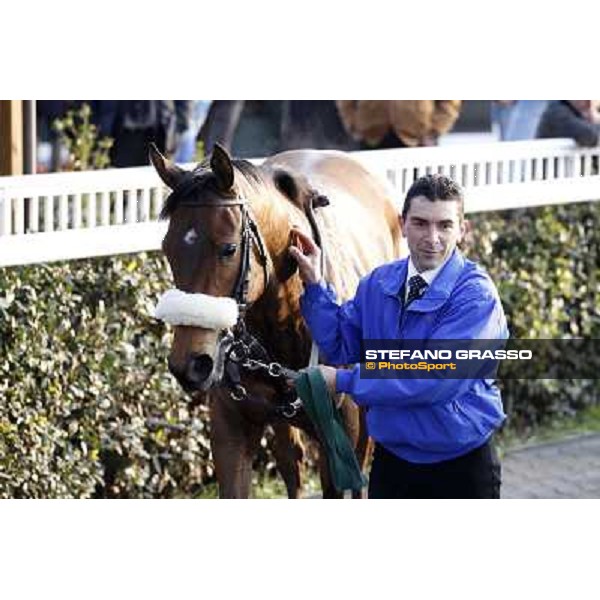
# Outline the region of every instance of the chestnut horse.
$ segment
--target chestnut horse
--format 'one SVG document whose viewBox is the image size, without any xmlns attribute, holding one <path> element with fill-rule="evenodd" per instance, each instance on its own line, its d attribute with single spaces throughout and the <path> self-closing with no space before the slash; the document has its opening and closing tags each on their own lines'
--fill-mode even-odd
<svg viewBox="0 0 600 600">
<path fill-rule="evenodd" d="M 297 427 L 314 436 L 313 428 L 286 382 L 290 372 L 308 366 L 312 340 L 300 314 L 299 299 L 304 289 L 289 251 L 294 226 L 314 237 L 324 250 L 324 275 L 342 301 L 353 296 L 360 277 L 379 265 L 399 257 L 401 233 L 398 212 L 382 184 L 353 159 L 341 152 L 302 150 L 285 152 L 267 159 L 259 168 L 244 160 L 234 160 L 217 144 L 210 159 L 189 172 L 168 161 L 153 147 L 149 155 L 162 181 L 171 189 L 160 216 L 171 220 L 163 245 L 177 287 L 162 295 L 156 315 L 174 326 L 174 337 L 168 365 L 183 388 L 208 398 L 211 424 L 211 443 L 220 497 L 249 497 L 253 457 L 268 424 L 274 429 L 274 456 L 291 498 L 300 496 L 303 449 Z M 361 466 L 364 470 L 370 451 L 363 415 L 348 397 L 337 400 Z M 319 458 L 323 497 L 339 497 L 332 485 L 323 456 Z"/>
</svg>

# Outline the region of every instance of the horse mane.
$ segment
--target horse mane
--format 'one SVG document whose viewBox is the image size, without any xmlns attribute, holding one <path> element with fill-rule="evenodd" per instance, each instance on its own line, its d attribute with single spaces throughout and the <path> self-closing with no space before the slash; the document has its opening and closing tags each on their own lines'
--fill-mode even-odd
<svg viewBox="0 0 600 600">
<path fill-rule="evenodd" d="M 193 171 L 188 171 L 183 182 L 184 192 L 174 191 L 166 198 L 158 219 L 164 220 L 169 218 L 184 200 L 189 201 L 191 196 L 203 191 L 210 191 L 216 194 L 223 191 L 219 189 L 217 179 L 210 168 L 210 161 L 207 157 Z M 246 160 L 240 159 L 232 159 L 234 170 L 242 176 L 242 181 L 235 179 L 235 184 L 247 184 L 257 191 L 270 184 L 263 174 L 259 167 Z"/>
</svg>

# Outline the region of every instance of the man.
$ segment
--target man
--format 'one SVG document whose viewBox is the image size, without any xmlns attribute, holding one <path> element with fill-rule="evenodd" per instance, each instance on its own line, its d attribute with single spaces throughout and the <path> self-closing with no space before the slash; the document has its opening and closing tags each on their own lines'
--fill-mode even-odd
<svg viewBox="0 0 600 600">
<path fill-rule="evenodd" d="M 125 167 L 142 166 L 148 164 L 148 148 L 150 143 L 154 143 L 162 153 L 173 154 L 176 149 L 178 138 L 189 126 L 192 112 L 192 102 L 185 100 L 127 100 L 116 102 L 115 112 L 112 116 L 112 129 L 110 133 L 103 131 L 115 139 L 110 152 L 111 164 L 116 167 Z"/>
<path fill-rule="evenodd" d="M 600 129 L 598 107 L 598 101 L 586 100 L 557 100 L 550 103 L 542 115 L 537 131 L 536 138 L 572 138 L 580 147 L 593 147 L 598 145 L 600 140 Z"/>
<path fill-rule="evenodd" d="M 548 100 L 496 100 L 491 102 L 491 116 L 493 128 L 497 127 L 500 140 L 505 141 L 510 141 L 534 139 L 541 116 L 548 104 Z"/>
<path fill-rule="evenodd" d="M 360 142 L 362 150 L 406 147 L 429 146 L 436 145 L 439 137 L 449 131 L 455 123 L 459 115 L 462 101 L 458 100 L 395 100 L 391 101 L 373 100 L 340 100 L 336 103 L 341 120 L 346 130 L 355 140 Z"/>
<path fill-rule="evenodd" d="M 486 273 L 474 263 L 464 258 L 456 246 L 465 234 L 462 191 L 456 183 L 442 175 L 429 175 L 416 180 L 407 193 L 401 219 L 410 252 L 409 258 L 384 265 L 362 279 L 354 298 L 341 306 L 336 303 L 333 290 L 324 284 L 320 268 L 320 251 L 310 238 L 297 231 L 297 244 L 289 249 L 296 260 L 306 289 L 301 302 L 303 314 L 311 333 L 328 361 L 339 366 L 361 361 L 361 339 L 463 340 L 468 339 L 503 340 L 508 337 L 506 321 L 496 288 Z M 500 467 L 492 443 L 492 435 L 505 419 L 499 392 L 492 380 L 436 378 L 406 379 L 361 379 L 360 364 L 351 369 L 320 367 L 331 392 L 350 393 L 357 404 L 366 408 L 368 429 L 376 444 L 369 484 L 369 498 L 500 498 Z"/>
<path fill-rule="evenodd" d="M 245 100 L 213 100 L 203 123 L 199 130 L 197 139 L 202 141 L 204 149 L 206 153 L 212 152 L 215 143 L 219 143 L 230 151 L 232 150 L 235 135 L 245 106 Z"/>
</svg>

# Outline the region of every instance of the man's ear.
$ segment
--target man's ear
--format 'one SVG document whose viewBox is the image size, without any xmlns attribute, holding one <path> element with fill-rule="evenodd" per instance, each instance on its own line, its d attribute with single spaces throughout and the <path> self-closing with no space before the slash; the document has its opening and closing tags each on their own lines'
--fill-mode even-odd
<svg viewBox="0 0 600 600">
<path fill-rule="evenodd" d="M 460 222 L 460 229 L 461 233 L 458 241 L 460 242 L 464 240 L 468 236 L 472 233 L 473 229 L 472 222 L 464 218 Z"/>
<path fill-rule="evenodd" d="M 457 240 L 456 245 L 459 250 L 464 253 L 468 252 L 473 242 L 473 238 L 472 234 L 473 230 L 473 227 L 471 222 L 463 218 L 460 224 L 460 235 Z"/>
<path fill-rule="evenodd" d="M 405 223 L 404 219 L 400 213 L 398 217 L 399 221 L 402 235 L 402 237 L 406 237 L 405 234 L 404 230 L 405 228 Z"/>
</svg>

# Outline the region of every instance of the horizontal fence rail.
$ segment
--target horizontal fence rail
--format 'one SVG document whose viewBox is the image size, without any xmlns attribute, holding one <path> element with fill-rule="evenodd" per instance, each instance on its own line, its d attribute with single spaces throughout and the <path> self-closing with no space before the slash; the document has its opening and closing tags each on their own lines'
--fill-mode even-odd
<svg viewBox="0 0 600 600">
<path fill-rule="evenodd" d="M 135 168 L 9 177 L 0 177 L 0 267 L 154 250 L 159 249 L 167 225 L 157 220 L 166 190 L 152 167 Z M 567 138 L 425 148 L 366 151 L 350 153 L 366 167 L 386 182 L 399 208 L 406 192 L 415 178 L 428 173 L 443 173 L 457 180 L 465 189 L 465 211 L 478 212 L 594 200 L 600 199 L 599 148 L 583 149 Z"/>
</svg>

